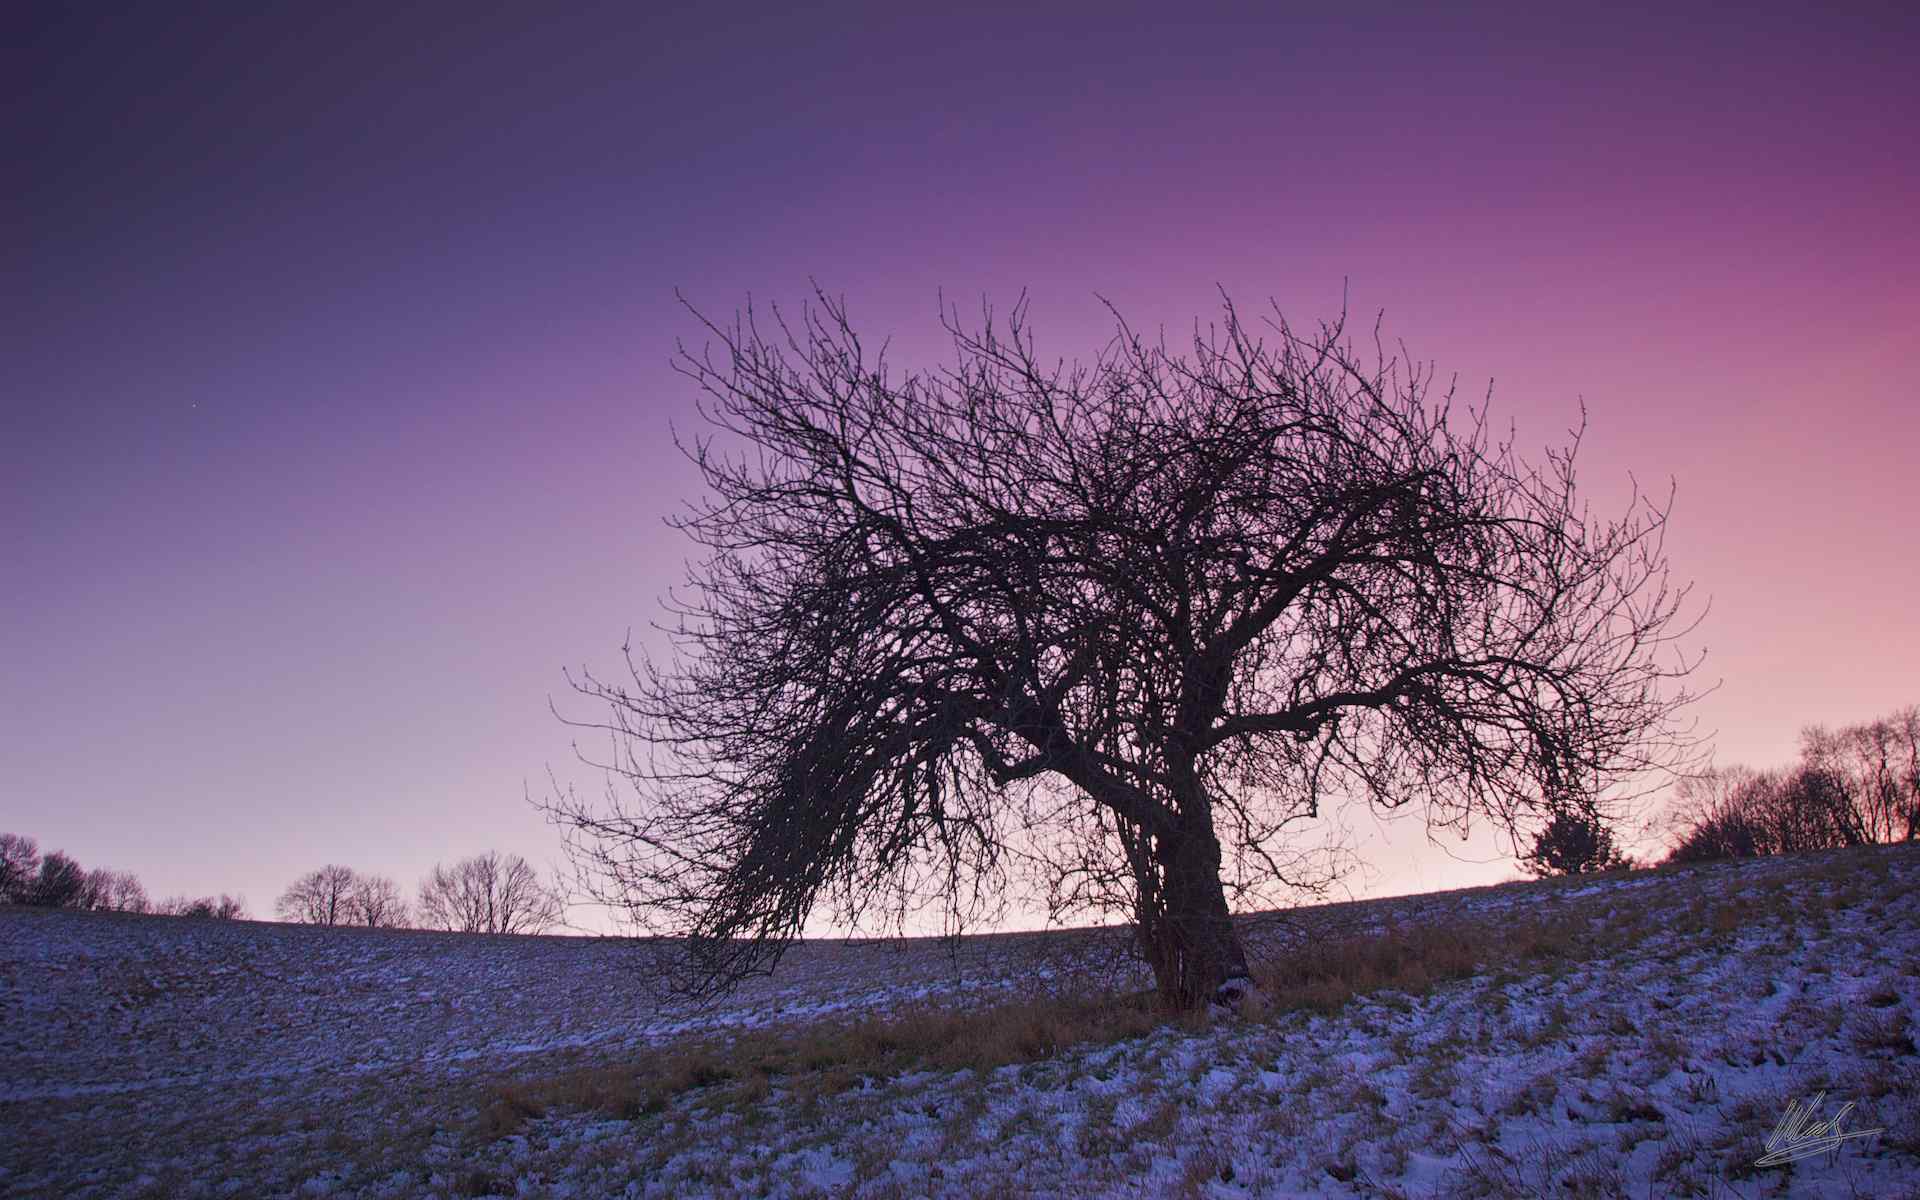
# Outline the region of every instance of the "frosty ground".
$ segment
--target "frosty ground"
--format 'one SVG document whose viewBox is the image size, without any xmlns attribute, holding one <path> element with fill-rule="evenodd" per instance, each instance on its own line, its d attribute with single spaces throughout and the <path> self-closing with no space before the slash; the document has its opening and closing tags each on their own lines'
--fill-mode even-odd
<svg viewBox="0 0 1920 1200">
<path fill-rule="evenodd" d="M 1324 906 L 1248 922 L 1269 998 L 1239 1014 L 1162 1022 L 1132 999 L 1143 983 L 1112 933 L 1012 935 L 963 942 L 806 944 L 780 970 L 705 1011 L 659 1002 L 637 983 L 659 969 L 649 946 L 592 939 L 478 937 L 0 909 L 0 1189 L 10 1196 L 1192 1195 L 1197 1196 L 1920 1196 L 1920 845 Z M 1817 1100 L 1817 1120 L 1859 1135 L 1783 1165 L 1758 1166 L 1791 1103 Z"/>
</svg>

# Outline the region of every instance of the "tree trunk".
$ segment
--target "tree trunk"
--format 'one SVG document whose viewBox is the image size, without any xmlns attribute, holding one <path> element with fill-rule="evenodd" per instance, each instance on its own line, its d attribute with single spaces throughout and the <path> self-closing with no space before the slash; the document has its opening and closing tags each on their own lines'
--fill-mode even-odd
<svg viewBox="0 0 1920 1200">
<path fill-rule="evenodd" d="M 1231 1002 L 1252 985 L 1244 948 L 1233 925 L 1220 879 L 1221 852 L 1208 810 L 1189 811 L 1177 834 L 1154 839 L 1152 854 L 1157 895 L 1143 894 L 1137 929 L 1142 949 L 1153 967 L 1162 1001 L 1173 1009 L 1192 1010 L 1214 1001 Z"/>
</svg>

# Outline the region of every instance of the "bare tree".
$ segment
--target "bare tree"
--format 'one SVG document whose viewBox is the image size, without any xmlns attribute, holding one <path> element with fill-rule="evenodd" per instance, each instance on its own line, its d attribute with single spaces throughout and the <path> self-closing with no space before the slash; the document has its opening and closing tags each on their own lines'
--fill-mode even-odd
<svg viewBox="0 0 1920 1200">
<path fill-rule="evenodd" d="M 31 886 L 39 873 L 41 860 L 37 842 L 34 838 L 10 833 L 0 833 L 0 903 L 25 903 Z"/>
<path fill-rule="evenodd" d="M 472 933 L 528 934 L 544 932 L 560 923 L 564 915 L 564 901 L 558 890 L 544 883 L 535 869 L 523 857 L 490 852 L 456 862 L 451 868 L 437 864 L 420 886 L 418 906 L 419 920 L 425 927 Z"/>
<path fill-rule="evenodd" d="M 611 784 L 604 802 L 562 792 L 549 800 L 599 898 L 623 906 L 643 928 L 688 938 L 695 990 L 715 990 L 770 965 L 819 908 L 842 925 L 893 924 L 934 905 L 953 927 L 992 915 L 1022 880 L 1060 916 L 1091 909 L 1128 911 L 1166 1004 L 1187 1008 L 1243 989 L 1249 971 L 1230 908 L 1326 882 L 1325 861 L 1302 857 L 1296 829 L 1332 806 L 1416 807 L 1434 830 L 1490 819 L 1510 834 L 1550 811 L 1617 802 L 1631 781 L 1685 749 L 1675 722 L 1689 665 L 1671 652 L 1685 591 L 1667 586 L 1664 506 L 1636 496 L 1619 520 L 1600 521 L 1576 497 L 1574 440 L 1533 466 L 1418 369 L 1382 353 L 1363 364 L 1337 322 L 1302 335 L 1277 318 L 1263 334 L 1231 307 L 1181 355 L 1125 326 L 1089 366 L 1047 361 L 1036 351 L 1023 306 L 970 330 L 947 314 L 954 366 L 899 376 L 864 346 L 840 302 L 821 294 L 799 322 L 704 324 L 714 343 L 681 359 L 717 432 L 685 447 L 712 493 L 675 522 L 709 553 L 670 602 L 677 653 L 665 664 L 628 654 L 628 679 L 574 681 L 608 709 Z"/>
<path fill-rule="evenodd" d="M 78 862 L 63 852 L 56 851 L 46 855 L 41 861 L 38 874 L 27 887 L 25 903 L 42 907 L 87 909 L 95 906 L 95 882 Z"/>
<path fill-rule="evenodd" d="M 346 902 L 347 919 L 356 924 L 380 928 L 397 928 L 406 926 L 409 919 L 408 906 L 398 886 L 390 877 L 360 874 L 355 880 Z"/>
<path fill-rule="evenodd" d="M 276 901 L 276 911 L 283 920 L 329 926 L 352 921 L 351 902 L 359 882 L 355 872 L 344 866 L 330 864 L 298 878 Z"/>
<path fill-rule="evenodd" d="M 1857 841 L 1883 843 L 1920 838 L 1920 707 L 1910 706 L 1887 717 L 1834 731 L 1818 725 L 1805 730 L 1802 741 L 1802 762 L 1833 777 L 1846 797 L 1844 819 Z"/>
<path fill-rule="evenodd" d="M 112 907 L 117 911 L 132 913 L 148 913 L 151 908 L 150 898 L 141 880 L 130 872 L 118 872 L 113 881 L 111 896 Z"/>
<path fill-rule="evenodd" d="M 133 913 L 147 913 L 152 905 L 142 882 L 131 872 L 102 869 L 89 872 L 89 895 L 92 907 L 102 910 Z"/>
</svg>

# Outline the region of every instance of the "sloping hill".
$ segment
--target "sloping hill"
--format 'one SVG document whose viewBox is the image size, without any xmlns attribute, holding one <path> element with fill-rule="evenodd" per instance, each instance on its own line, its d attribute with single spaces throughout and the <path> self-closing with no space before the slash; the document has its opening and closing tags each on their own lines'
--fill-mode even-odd
<svg viewBox="0 0 1920 1200">
<path fill-rule="evenodd" d="M 875 1195 L 1920 1196 L 1920 846 L 1896 847 L 1327 906 L 1248 921 L 1270 985 L 1260 1009 L 1204 1021 L 1159 1022 L 1128 994 L 1144 983 L 1112 930 L 891 944 L 812 943 L 717 1007 L 698 1011 L 652 1000 L 642 982 L 661 969 L 649 946 L 618 942 L 344 930 L 0 909 L 0 1189 L 17 1196 Z M 1846 1139 L 1782 1165 L 1757 1165 L 1793 1101 L 1819 1106 L 1798 1127 L 1838 1120 Z"/>
</svg>

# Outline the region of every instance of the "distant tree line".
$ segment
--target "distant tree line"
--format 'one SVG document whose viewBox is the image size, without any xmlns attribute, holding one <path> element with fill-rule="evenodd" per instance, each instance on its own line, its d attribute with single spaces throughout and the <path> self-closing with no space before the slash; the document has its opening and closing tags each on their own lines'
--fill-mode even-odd
<svg viewBox="0 0 1920 1200">
<path fill-rule="evenodd" d="M 392 878 L 331 863 L 298 878 L 275 902 L 280 919 L 304 924 L 426 929 L 497 934 L 537 934 L 563 924 L 566 902 L 562 887 L 543 879 L 535 867 L 519 855 L 491 851 L 448 864 L 436 864 L 419 885 L 412 904 Z M 86 868 L 64 851 L 42 854 L 35 838 L 0 832 L 0 903 L 50 908 L 244 920 L 248 915 L 243 899 L 233 896 L 173 897 L 155 902 L 133 872 Z"/>
<path fill-rule="evenodd" d="M 0 903 L 90 911 L 105 911 L 243 920 L 247 915 L 243 899 L 234 896 L 172 897 L 156 902 L 151 900 L 142 882 L 131 872 L 100 868 L 89 870 L 62 850 L 41 854 L 35 838 L 11 833 L 0 833 Z"/>
<path fill-rule="evenodd" d="M 550 883 L 522 856 L 490 851 L 450 864 L 437 864 L 420 883 L 416 901 L 409 903 L 393 879 L 330 863 L 295 880 L 274 904 L 280 920 L 308 925 L 366 925 L 375 929 L 448 929 L 457 933 L 544 933 L 566 919 L 566 897 L 557 883 Z M 102 868 L 87 870 L 65 851 L 41 853 L 39 842 L 20 833 L 0 833 L 0 903 L 99 912 L 126 912 L 234 920 L 247 918 L 246 901 L 229 895 L 151 899 L 135 874 Z"/>
<path fill-rule="evenodd" d="M 1815 726 L 1803 732 L 1799 764 L 1771 771 L 1731 766 L 1686 779 L 1678 790 L 1673 817 L 1675 843 L 1668 861 L 1681 863 L 1792 853 L 1920 839 L 1920 706 L 1912 706 L 1877 720 L 1836 730 Z"/>
<path fill-rule="evenodd" d="M 396 928 L 411 926 L 461 932 L 520 934 L 542 933 L 561 923 L 566 905 L 560 889 L 543 881 L 535 868 L 521 856 L 492 851 L 447 865 L 437 864 L 418 887 L 417 903 L 410 907 L 392 878 L 359 872 L 333 863 L 301 876 L 277 899 L 276 910 L 282 919 L 298 923 Z"/>
<path fill-rule="evenodd" d="M 1920 706 L 1910 706 L 1883 718 L 1835 730 L 1813 725 L 1802 733 L 1799 763 L 1770 771 L 1731 765 L 1681 779 L 1667 819 L 1673 843 L 1665 862 L 1684 863 L 1796 853 L 1920 839 Z M 1576 808 L 1557 810 L 1520 859 L 1522 867 L 1535 876 L 1565 876 L 1636 865 L 1618 848 L 1613 831 L 1597 813 Z"/>
</svg>

